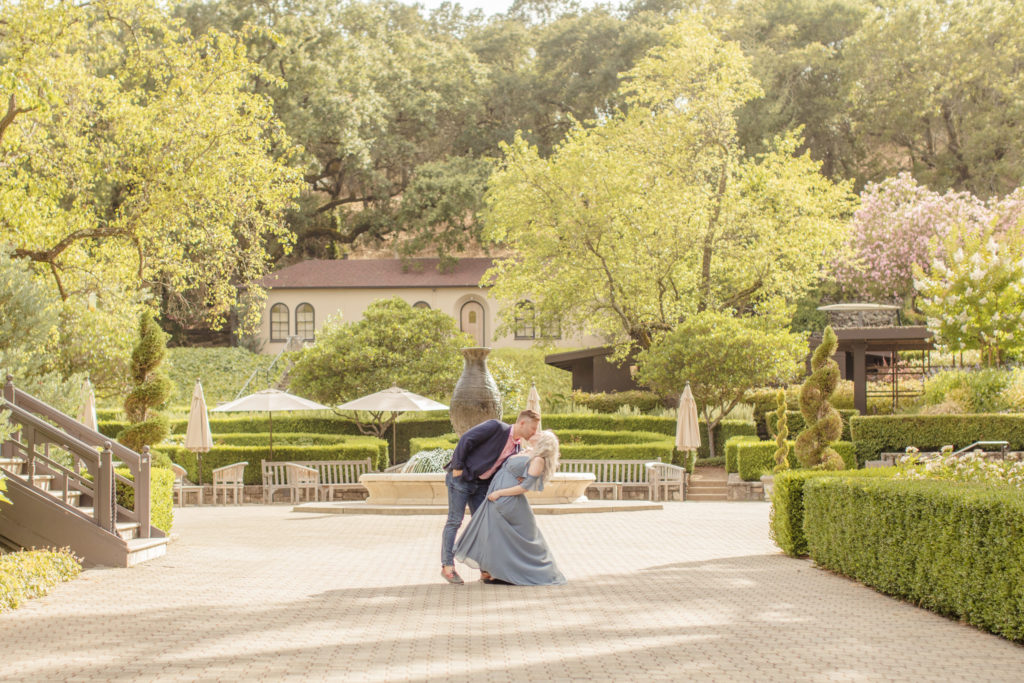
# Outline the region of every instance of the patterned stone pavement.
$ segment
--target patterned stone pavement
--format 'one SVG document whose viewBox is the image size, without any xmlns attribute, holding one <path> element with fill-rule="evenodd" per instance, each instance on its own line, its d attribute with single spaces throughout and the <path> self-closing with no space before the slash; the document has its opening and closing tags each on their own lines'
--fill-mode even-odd
<svg viewBox="0 0 1024 683">
<path fill-rule="evenodd" d="M 175 513 L 178 536 L 167 556 L 131 569 L 96 569 L 11 613 L 0 616 L 1 680 L 82 680 L 613 681 L 653 680 L 864 681 L 1020 681 L 1024 676 L 1024 648 L 888 597 L 778 552 L 767 537 L 767 503 L 666 503 L 665 510 L 543 517 L 538 520 L 570 584 L 546 588 L 488 586 L 472 580 L 460 587 L 444 584 L 439 575 L 438 549 L 443 518 L 432 516 L 315 515 L 292 512 L 289 506 L 190 507 Z M 479 575 L 465 568 L 467 581 Z"/>
</svg>

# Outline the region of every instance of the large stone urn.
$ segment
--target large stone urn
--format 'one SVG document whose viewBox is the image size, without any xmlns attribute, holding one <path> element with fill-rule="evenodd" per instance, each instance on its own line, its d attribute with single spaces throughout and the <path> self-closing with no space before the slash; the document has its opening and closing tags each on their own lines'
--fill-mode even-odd
<svg viewBox="0 0 1024 683">
<path fill-rule="evenodd" d="M 500 419 L 502 415 L 501 395 L 496 384 L 487 367 L 486 359 L 491 349 L 484 347 L 472 347 L 462 349 L 464 360 L 464 368 L 454 390 L 450 404 L 450 419 L 456 434 L 460 436 L 470 428 L 489 419 Z"/>
</svg>

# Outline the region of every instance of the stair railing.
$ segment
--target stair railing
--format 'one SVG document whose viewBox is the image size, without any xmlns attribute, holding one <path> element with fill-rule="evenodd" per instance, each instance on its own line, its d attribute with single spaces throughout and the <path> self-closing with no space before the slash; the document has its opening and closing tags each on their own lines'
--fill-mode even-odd
<svg viewBox="0 0 1024 683">
<path fill-rule="evenodd" d="M 11 410 L 10 421 L 22 427 L 21 433 L 3 444 L 4 457 L 19 457 L 27 463 L 29 477 L 34 476 L 35 467 L 40 467 L 65 480 L 70 485 L 93 497 L 95 524 L 113 532 L 118 518 L 138 523 L 138 538 L 150 538 L 155 534 L 151 525 L 151 490 L 150 480 L 151 458 L 147 447 L 140 454 L 88 427 L 53 407 L 16 388 L 9 374 L 3 390 L 4 406 Z M 55 461 L 49 455 L 49 445 L 64 449 L 85 464 L 93 482 Z M 133 509 L 116 506 L 113 495 L 115 481 L 134 490 Z M 132 473 L 132 479 L 116 474 L 114 461 L 122 463 Z"/>
</svg>

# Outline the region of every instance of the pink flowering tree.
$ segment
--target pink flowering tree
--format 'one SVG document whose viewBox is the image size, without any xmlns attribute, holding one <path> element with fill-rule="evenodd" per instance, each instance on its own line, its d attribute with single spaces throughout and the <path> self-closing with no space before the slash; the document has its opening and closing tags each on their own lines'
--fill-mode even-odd
<svg viewBox="0 0 1024 683">
<path fill-rule="evenodd" d="M 932 261 L 934 240 L 943 240 L 954 225 L 982 226 L 991 221 L 991 209 L 968 192 L 951 192 L 941 195 L 918 184 L 909 173 L 902 173 L 878 183 L 868 183 L 861 195 L 861 203 L 852 220 L 849 258 L 836 265 L 835 273 L 844 298 L 880 302 L 900 301 L 911 304 L 916 293 L 913 287 L 913 266 L 925 267 Z"/>
<path fill-rule="evenodd" d="M 953 351 L 973 349 L 982 351 L 989 365 L 1000 364 L 1006 349 L 1024 347 L 1024 238 L 1020 218 L 997 213 L 991 224 L 980 229 L 968 225 L 956 226 L 941 243 L 927 273 L 918 265 L 914 265 L 915 286 L 920 293 L 919 306 L 928 317 L 928 326 L 937 336 L 939 341 Z M 1018 208 L 1004 203 L 995 209 L 1013 212 Z"/>
</svg>

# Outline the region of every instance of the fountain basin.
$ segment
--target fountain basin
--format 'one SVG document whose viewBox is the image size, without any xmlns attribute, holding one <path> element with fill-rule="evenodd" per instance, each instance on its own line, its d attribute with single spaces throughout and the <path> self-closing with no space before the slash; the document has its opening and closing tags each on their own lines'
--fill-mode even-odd
<svg viewBox="0 0 1024 683">
<path fill-rule="evenodd" d="M 444 473 L 368 473 L 360 476 L 360 483 L 365 486 L 369 494 L 364 503 L 370 505 L 383 505 L 448 506 L 448 495 Z M 587 501 L 585 489 L 595 481 L 594 475 L 589 473 L 556 473 L 545 485 L 544 491 L 531 491 L 526 494 L 532 505 L 557 505 Z"/>
</svg>

